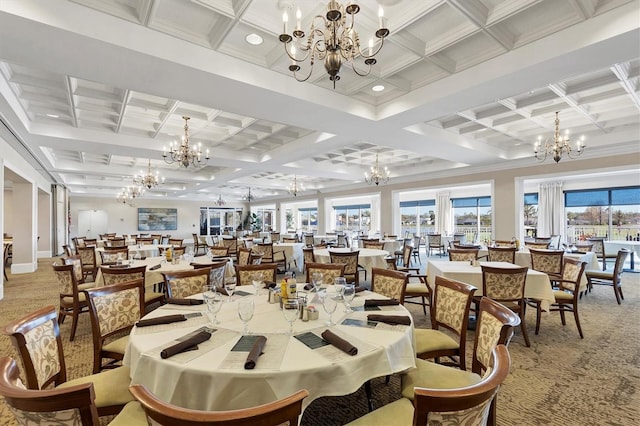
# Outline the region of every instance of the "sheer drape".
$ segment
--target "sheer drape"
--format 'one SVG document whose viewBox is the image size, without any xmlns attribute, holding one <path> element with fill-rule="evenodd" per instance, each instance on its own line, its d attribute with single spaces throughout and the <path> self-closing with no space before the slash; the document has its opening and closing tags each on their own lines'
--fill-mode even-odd
<svg viewBox="0 0 640 426">
<path fill-rule="evenodd" d="M 452 234 L 451 203 L 450 196 L 450 192 L 440 193 L 436 194 L 436 232 L 445 235 Z"/>
<path fill-rule="evenodd" d="M 564 198 L 562 182 L 540 183 L 539 190 L 539 199 L 537 235 L 543 237 L 548 237 L 552 235 L 564 235 L 565 227 Z"/>
</svg>

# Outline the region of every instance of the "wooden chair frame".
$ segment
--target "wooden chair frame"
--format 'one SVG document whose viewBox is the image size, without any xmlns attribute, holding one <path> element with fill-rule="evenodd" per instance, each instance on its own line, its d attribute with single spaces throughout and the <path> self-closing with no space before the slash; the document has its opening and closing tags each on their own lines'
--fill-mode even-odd
<svg viewBox="0 0 640 426">
<path fill-rule="evenodd" d="M 75 273 L 73 264 L 66 264 L 62 265 L 54 264 L 52 267 L 55 273 L 67 274 L 70 276 L 72 289 L 72 293 L 59 293 L 59 308 L 58 321 L 61 325 L 67 316 L 72 316 L 72 323 L 70 335 L 70 341 L 74 340 L 77 328 L 78 321 L 80 313 L 88 313 L 89 311 L 88 304 L 84 296 L 81 299 L 82 281 L 78 281 Z M 70 297 L 73 299 L 70 304 L 66 299 Z"/>
<path fill-rule="evenodd" d="M 409 281 L 409 274 L 405 272 L 381 268 L 372 268 L 371 292 L 372 291 L 397 300 L 403 305 L 405 301 L 405 293 L 408 281 Z M 392 294 L 386 294 L 375 287 L 376 285 L 376 278 L 381 276 L 396 279 L 401 281 L 399 294 L 397 297 Z"/>
<path fill-rule="evenodd" d="M 442 238 L 441 234 L 427 234 L 427 256 L 431 256 L 432 249 L 438 250 L 440 256 L 444 256 L 445 247 L 442 242 Z"/>
<path fill-rule="evenodd" d="M 622 300 L 624 300 L 624 296 L 622 290 L 622 279 L 621 279 L 623 271 L 624 263 L 627 257 L 631 252 L 627 249 L 620 249 L 618 252 L 614 269 L 611 275 L 595 272 L 589 272 L 588 270 L 586 274 L 588 282 L 588 290 L 590 293 L 594 285 L 605 285 L 612 286 L 614 291 L 617 302 L 620 306 Z"/>
<path fill-rule="evenodd" d="M 209 284 L 214 285 L 218 287 L 224 287 L 224 281 L 225 273 L 228 261 L 224 260 L 211 263 L 190 263 L 195 269 L 210 268 L 210 277 Z M 219 283 L 216 281 L 219 275 L 223 276 Z"/>
<path fill-rule="evenodd" d="M 166 298 L 179 297 L 177 298 L 187 297 L 191 295 L 201 293 L 204 286 L 210 285 L 210 268 L 205 267 L 191 270 L 163 272 L 162 274 L 164 278 L 164 289 Z M 200 276 L 206 277 L 205 281 L 199 289 L 186 295 L 174 295 L 174 290 L 170 283 L 173 281 L 178 280 L 178 287 L 180 283 L 179 280 L 187 278 L 197 277 Z"/>
<path fill-rule="evenodd" d="M 357 250 L 352 251 L 348 252 L 337 252 L 329 250 L 330 259 L 330 263 L 339 264 L 345 264 L 345 269 L 343 274 L 347 280 L 347 282 L 354 282 L 357 288 L 359 285 L 359 277 L 358 264 L 359 251 Z M 354 270 L 348 269 L 350 259 L 354 258 L 355 256 Z"/>
<path fill-rule="evenodd" d="M 321 263 L 307 263 L 306 266 L 306 282 L 311 283 L 312 276 L 314 272 L 333 271 L 340 271 L 338 276 L 343 277 L 344 275 L 345 264 L 335 264 L 331 263 L 327 264 Z M 323 283 L 327 284 L 326 283 L 323 278 Z"/>
<path fill-rule="evenodd" d="M 509 263 L 515 264 L 516 247 L 487 247 L 488 255 L 488 261 L 500 261 L 493 258 L 495 256 L 500 256 L 503 255 L 509 258 Z M 498 257 L 499 260 L 502 257 Z"/>
<path fill-rule="evenodd" d="M 237 286 L 248 285 L 252 285 L 252 282 L 243 282 L 241 272 L 263 272 L 263 280 L 268 281 L 276 282 L 277 272 L 277 264 L 273 263 L 262 263 L 257 265 L 246 265 L 242 266 L 238 265 L 235 265 L 236 277 L 237 283 L 236 281 Z M 265 277 L 264 273 L 272 273 L 271 277 Z"/>
</svg>

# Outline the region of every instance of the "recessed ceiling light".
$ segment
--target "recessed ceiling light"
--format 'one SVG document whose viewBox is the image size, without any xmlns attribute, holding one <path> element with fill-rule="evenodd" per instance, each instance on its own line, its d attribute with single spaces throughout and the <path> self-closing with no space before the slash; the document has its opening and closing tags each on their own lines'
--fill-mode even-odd
<svg viewBox="0 0 640 426">
<path fill-rule="evenodd" d="M 386 88 L 382 85 L 376 85 L 372 87 L 372 91 L 377 92 L 383 91 Z"/>
<path fill-rule="evenodd" d="M 46 114 L 47 117 L 54 118 L 59 118 L 59 115 L 53 114 Z"/>
<path fill-rule="evenodd" d="M 252 45 L 260 45 L 263 43 L 263 39 L 260 35 L 253 33 L 249 34 L 245 37 L 246 42 Z"/>
</svg>

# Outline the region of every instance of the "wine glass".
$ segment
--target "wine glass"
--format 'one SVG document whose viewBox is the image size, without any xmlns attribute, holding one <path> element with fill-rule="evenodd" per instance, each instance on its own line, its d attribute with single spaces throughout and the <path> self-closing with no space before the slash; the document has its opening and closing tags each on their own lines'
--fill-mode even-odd
<svg viewBox="0 0 640 426">
<path fill-rule="evenodd" d="M 335 289 L 336 295 L 341 295 L 343 289 L 346 284 L 346 279 L 343 277 L 336 277 L 334 280 Z"/>
<path fill-rule="evenodd" d="M 256 273 L 252 275 L 252 284 L 255 290 L 255 296 L 259 295 L 261 286 L 262 286 L 263 281 L 263 277 L 261 273 Z"/>
<path fill-rule="evenodd" d="M 311 283 L 315 292 L 317 292 L 320 287 L 323 283 L 324 275 L 320 272 L 314 272 L 312 275 L 312 281 Z"/>
<path fill-rule="evenodd" d="M 218 324 L 216 317 L 221 308 L 223 303 L 223 299 L 221 294 L 216 292 L 215 286 L 205 286 L 203 293 L 203 298 L 207 306 L 207 315 L 212 325 Z"/>
<path fill-rule="evenodd" d="M 232 301 L 232 296 L 235 290 L 236 286 L 236 282 L 235 277 L 227 277 L 229 278 L 225 278 L 224 285 L 224 287 L 229 297 L 228 301 Z"/>
<path fill-rule="evenodd" d="M 325 294 L 321 297 L 323 308 L 329 316 L 329 320 L 326 324 L 330 326 L 335 325 L 332 318 L 333 313 L 336 311 L 337 305 L 337 300 L 332 296 L 325 292 Z"/>
<path fill-rule="evenodd" d="M 288 299 L 282 303 L 282 311 L 285 319 L 289 324 L 289 334 L 292 335 L 293 333 L 293 323 L 298 319 L 300 310 L 300 304 L 298 299 Z"/>
<path fill-rule="evenodd" d="M 253 298 L 243 298 L 238 301 L 237 310 L 239 318 L 243 321 L 244 326 L 243 327 L 243 335 L 248 334 L 248 322 L 252 319 L 254 312 L 254 307 L 255 307 Z"/>
<path fill-rule="evenodd" d="M 350 305 L 353 300 L 355 296 L 355 286 L 352 282 L 351 284 L 345 284 L 342 289 L 342 296 L 345 307 L 345 311 L 343 312 L 348 313 L 353 312 Z"/>
</svg>

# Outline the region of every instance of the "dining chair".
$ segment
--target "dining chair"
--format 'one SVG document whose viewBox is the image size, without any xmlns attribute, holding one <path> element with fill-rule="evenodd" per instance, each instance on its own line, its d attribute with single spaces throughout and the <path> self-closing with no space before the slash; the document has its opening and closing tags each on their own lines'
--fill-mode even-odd
<svg viewBox="0 0 640 426">
<path fill-rule="evenodd" d="M 385 243 L 377 240 L 373 241 L 365 240 L 363 242 L 363 248 L 381 250 L 385 249 L 384 248 Z"/>
<path fill-rule="evenodd" d="M 334 284 L 336 278 L 345 276 L 344 275 L 345 264 L 336 264 L 330 263 L 326 264 L 309 262 L 311 263 L 306 264 L 306 283 L 312 283 L 312 278 L 314 273 L 318 273 L 322 274 L 323 278 L 320 284 L 329 285 Z"/>
<path fill-rule="evenodd" d="M 417 358 L 426 359 L 434 358 L 437 363 L 440 357 L 448 357 L 462 370 L 466 369 L 466 359 L 465 352 L 467 327 L 471 302 L 477 287 L 441 276 L 436 276 L 430 315 L 432 328 L 428 329 L 418 328 L 414 330 Z M 457 361 L 452 357 L 458 357 Z"/>
<path fill-rule="evenodd" d="M 283 267 L 285 271 L 288 269 L 288 264 L 286 256 L 284 250 L 275 250 L 272 242 L 267 243 L 259 243 L 253 246 L 252 250 L 258 254 L 262 255 L 262 261 L 268 263 L 274 263 Z"/>
<path fill-rule="evenodd" d="M 71 316 L 72 322 L 70 336 L 70 341 L 74 340 L 77 328 L 78 321 L 80 313 L 88 313 L 88 306 L 85 295 L 82 291 L 89 288 L 93 287 L 95 283 L 90 283 L 84 284 L 82 280 L 82 272 L 80 272 L 80 280 L 78 277 L 78 265 L 80 261 L 78 257 L 72 257 L 64 260 L 65 264 L 54 263 L 52 266 L 56 280 L 58 284 L 59 296 L 59 308 L 58 321 L 62 324 L 67 316 Z"/>
<path fill-rule="evenodd" d="M 221 241 L 223 246 L 227 248 L 228 248 L 228 255 L 234 257 L 238 256 L 237 255 L 238 244 L 238 240 L 236 237 L 228 236 L 223 236 Z"/>
<path fill-rule="evenodd" d="M 282 241 L 285 243 L 298 243 L 298 239 L 295 237 L 283 237 Z"/>
<path fill-rule="evenodd" d="M 349 426 L 396 425 L 404 425 L 429 426 L 454 424 L 459 425 L 491 425 L 491 409 L 501 386 L 510 372 L 511 362 L 508 350 L 504 345 L 499 345 L 492 351 L 492 367 L 489 372 L 476 383 L 466 386 L 450 388 L 415 387 L 413 391 L 415 395 L 413 402 L 409 399 L 404 397 L 394 401 L 347 424 Z"/>
<path fill-rule="evenodd" d="M 129 251 L 128 247 L 114 247 L 110 248 L 106 247 L 100 252 L 101 261 L 101 265 L 109 265 L 116 264 L 118 260 L 129 260 Z"/>
<path fill-rule="evenodd" d="M 586 240 L 593 244 L 593 251 L 596 255 L 598 259 L 602 260 L 602 270 L 605 271 L 607 270 L 607 259 L 616 259 L 617 255 L 606 253 L 604 241 L 605 243 L 606 237 L 592 237 Z"/>
<path fill-rule="evenodd" d="M 144 301 L 145 311 L 149 311 L 151 307 L 156 304 L 163 305 L 165 302 L 165 296 L 164 292 L 150 291 L 146 290 L 146 265 L 141 265 L 143 266 L 120 268 L 114 268 L 107 266 L 101 266 L 100 271 L 102 275 L 104 283 L 107 286 L 135 280 L 139 279 L 143 280 Z"/>
<path fill-rule="evenodd" d="M 303 253 L 303 257 L 304 267 L 305 268 L 308 263 L 315 263 L 314 248 L 312 247 L 303 247 L 302 249 Z"/>
<path fill-rule="evenodd" d="M 135 239 L 136 243 L 136 244 L 145 245 L 152 245 L 153 243 L 153 238 L 149 237 L 138 237 Z"/>
<path fill-rule="evenodd" d="M 298 426 L 302 413 L 302 401 L 310 394 L 305 389 L 298 391 L 291 395 L 269 403 L 253 407 L 226 411 L 203 411 L 184 408 L 162 401 L 153 394 L 142 384 L 131 385 L 130 390 L 144 411 L 143 423 L 139 423 L 133 417 L 131 426 L 154 424 L 166 426 L 259 426 L 273 426 L 283 424 L 287 424 L 291 426 Z"/>
<path fill-rule="evenodd" d="M 568 258 L 564 258 L 562 270 L 561 278 L 556 280 L 558 287 L 554 292 L 554 301 L 550 306 L 549 312 L 559 312 L 560 314 L 562 325 L 566 325 L 565 312 L 572 312 L 573 314 L 580 337 L 584 337 L 579 319 L 578 304 L 580 289 L 580 282 L 587 263 L 578 259 Z M 537 299 L 528 298 L 528 304 L 536 308 L 536 325 L 535 334 L 539 334 L 540 325 L 542 314 L 541 301 Z"/>
<path fill-rule="evenodd" d="M 432 250 L 437 250 L 440 257 L 444 255 L 445 247 L 442 242 L 442 238 L 441 234 L 427 234 L 427 255 L 431 257 Z"/>
<path fill-rule="evenodd" d="M 262 263 L 258 265 L 244 265 L 246 266 L 235 265 L 237 285 L 239 286 L 246 285 L 252 285 L 252 278 L 257 274 L 261 275 L 263 282 L 276 282 L 277 272 L 277 264 L 273 263 Z"/>
<path fill-rule="evenodd" d="M 517 313 L 521 321 L 520 325 L 526 346 L 530 347 L 529 337 L 526 329 L 525 318 L 527 304 L 524 295 L 528 267 L 510 268 L 503 268 L 481 265 L 482 271 L 483 291 L 483 295 L 503 304 Z"/>
<path fill-rule="evenodd" d="M 275 242 L 280 242 L 280 233 L 278 232 L 270 232 L 270 239 L 272 243 Z"/>
<path fill-rule="evenodd" d="M 306 232 L 303 236 L 304 238 L 304 242 L 305 246 L 310 247 L 314 246 L 314 238 L 313 234 L 306 234 Z"/>
<path fill-rule="evenodd" d="M 4 277 L 5 281 L 9 281 L 6 273 L 6 267 L 8 266 L 9 254 L 9 250 L 12 245 L 13 244 L 6 244 L 4 245 L 3 256 L 3 269 Z M 64 246 L 67 247 L 69 246 Z"/>
<path fill-rule="evenodd" d="M 117 363 L 122 361 L 129 341 L 129 332 L 137 321 L 145 315 L 144 292 L 144 279 L 140 278 L 132 281 L 85 290 L 89 306 L 93 339 L 93 374 L 98 373 L 104 369 L 117 367 Z M 110 360 L 104 364 L 103 360 Z"/>
<path fill-rule="evenodd" d="M 552 283 L 561 278 L 562 274 L 564 251 L 560 250 L 541 250 L 533 248 L 529 248 L 531 260 L 532 269 L 538 271 L 545 273 L 548 275 Z"/>
<path fill-rule="evenodd" d="M 133 396 L 127 391 L 131 380 L 129 367 L 124 366 L 102 372 L 95 375 L 90 375 L 67 381 L 67 374 L 62 342 L 58 322 L 56 318 L 56 310 L 54 306 L 45 306 L 21 318 L 15 320 L 6 325 L 2 331 L 9 337 L 22 362 L 27 389 L 45 389 L 53 385 L 57 390 L 87 383 L 93 383 L 96 397 L 95 403 L 100 416 L 117 414 L 127 403 L 133 400 Z"/>
<path fill-rule="evenodd" d="M 500 247 L 488 247 L 488 261 L 493 262 L 506 262 L 510 263 L 515 264 L 516 247 Z"/>
<path fill-rule="evenodd" d="M 330 259 L 330 263 L 339 264 L 345 264 L 344 276 L 349 283 L 353 282 L 357 288 L 359 285 L 359 275 L 358 266 L 359 250 L 356 250 L 348 252 L 340 252 L 329 250 Z"/>
<path fill-rule="evenodd" d="M 180 271 L 168 271 L 162 273 L 165 285 L 164 289 L 166 298 L 185 298 L 197 294 L 202 293 L 204 287 L 210 285 L 210 272 L 209 268 L 201 268 L 197 269 Z"/>
<path fill-rule="evenodd" d="M 586 275 L 588 282 L 588 290 L 590 293 L 594 285 L 601 285 L 612 286 L 613 288 L 617 303 L 620 305 L 622 300 L 624 300 L 624 296 L 622 290 L 622 275 L 625 261 L 630 252 L 628 249 L 622 249 L 618 251 L 614 268 L 612 272 L 590 270 L 586 271 Z"/>
<path fill-rule="evenodd" d="M 371 291 L 380 294 L 389 298 L 397 300 L 402 304 L 404 304 L 405 292 L 409 277 L 408 273 L 381 268 L 372 268 Z"/>
<path fill-rule="evenodd" d="M 184 239 L 174 238 L 170 238 L 168 244 L 174 246 L 174 247 L 178 247 L 183 246 L 183 243 Z"/>
<path fill-rule="evenodd" d="M 237 264 L 241 266 L 251 264 L 251 258 L 252 250 L 245 248 L 240 248 L 238 249 L 237 260 Z"/>
<path fill-rule="evenodd" d="M 73 256 L 74 254 L 72 248 L 68 245 L 63 245 L 64 254 L 67 256 Z M 5 249 L 6 251 L 6 246 Z"/>
<path fill-rule="evenodd" d="M 79 247 L 77 251 L 80 257 L 82 265 L 83 276 L 86 282 L 89 274 L 94 282 L 95 281 L 97 270 L 96 252 L 95 247 L 88 246 L 86 247 Z"/>
<path fill-rule="evenodd" d="M 407 268 L 410 267 L 411 257 L 410 255 L 408 259 L 408 264 L 406 259 L 405 252 L 406 248 L 411 245 L 411 239 L 406 237 L 403 241 L 402 245 L 399 249 L 394 251 L 393 254 L 396 258 L 397 263 L 398 262 L 402 261 L 403 262 L 403 266 Z"/>
<path fill-rule="evenodd" d="M 208 263 L 190 263 L 195 268 L 193 269 L 210 268 L 210 280 L 209 284 L 218 287 L 224 287 L 224 281 L 226 274 L 226 270 L 228 262 L 227 260 L 223 260 L 218 262 Z"/>
<path fill-rule="evenodd" d="M 591 243 L 586 243 L 581 241 L 577 241 L 574 245 L 579 252 L 583 253 L 592 252 L 593 250 L 593 244 Z"/>
<path fill-rule="evenodd" d="M 199 235 L 195 233 L 192 233 L 192 235 L 194 243 L 194 255 L 198 255 L 200 250 L 203 249 L 205 254 L 208 248 L 208 243 L 207 245 L 206 240 L 204 241 L 201 240 Z"/>
<path fill-rule="evenodd" d="M 549 248 L 549 243 L 543 242 L 537 242 L 525 241 L 524 243 L 525 247 L 536 249 L 540 250 Z"/>
<path fill-rule="evenodd" d="M 397 266 L 394 258 L 393 262 L 390 258 L 386 258 L 388 269 L 404 272 L 409 274 L 409 279 L 405 291 L 405 303 L 417 304 L 422 306 L 424 314 L 426 315 L 426 309 L 431 303 L 431 290 L 428 284 L 426 275 L 420 273 L 420 268 L 402 267 Z M 403 247 L 403 265 L 410 264 L 410 260 L 413 252 L 413 247 L 409 245 Z M 415 299 L 419 299 L 419 301 L 413 300 Z"/>
<path fill-rule="evenodd" d="M 227 257 L 230 255 L 229 251 L 229 247 L 221 246 L 213 246 L 209 247 L 209 253 L 213 256 L 222 256 Z"/>
<path fill-rule="evenodd" d="M 107 242 L 106 246 L 109 247 L 125 247 L 126 245 L 126 240 L 123 238 L 111 238 L 113 239 L 108 239 Z"/>
<path fill-rule="evenodd" d="M 478 257 L 479 249 L 461 249 L 451 248 L 448 250 L 449 256 L 449 261 L 464 261 L 468 262 L 471 261 L 475 261 Z"/>
</svg>

